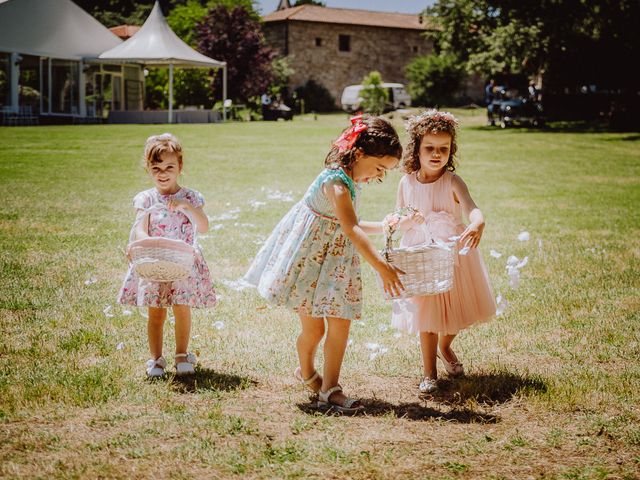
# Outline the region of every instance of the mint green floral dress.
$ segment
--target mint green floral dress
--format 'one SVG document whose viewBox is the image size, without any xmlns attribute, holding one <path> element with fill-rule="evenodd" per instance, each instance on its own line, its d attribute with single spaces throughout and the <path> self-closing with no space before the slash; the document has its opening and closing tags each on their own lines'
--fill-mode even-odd
<svg viewBox="0 0 640 480">
<path fill-rule="evenodd" d="M 361 318 L 362 298 L 360 260 L 354 246 L 344 233 L 335 216 L 335 211 L 321 188 L 330 181 L 344 184 L 349 190 L 355 208 L 359 191 L 352 179 L 341 169 L 324 169 L 313 182 L 302 199 L 281 219 L 257 255 L 245 277 L 246 281 L 256 286 L 260 295 L 274 304 L 288 306 L 296 312 L 317 317 L 337 317 L 356 321 Z"/>
</svg>

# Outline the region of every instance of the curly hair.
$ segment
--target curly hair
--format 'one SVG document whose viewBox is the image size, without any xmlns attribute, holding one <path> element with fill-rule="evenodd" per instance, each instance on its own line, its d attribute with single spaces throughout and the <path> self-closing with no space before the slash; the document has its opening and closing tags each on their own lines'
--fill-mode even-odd
<svg viewBox="0 0 640 480">
<path fill-rule="evenodd" d="M 444 168 L 450 171 L 454 172 L 456 167 L 457 139 L 457 134 L 458 120 L 450 113 L 432 109 L 409 118 L 405 125 L 406 130 L 409 135 L 409 140 L 404 153 L 401 164 L 401 169 L 407 173 L 412 173 L 420 170 L 420 164 L 419 153 L 422 140 L 425 134 L 434 133 L 448 133 L 451 137 L 451 144 L 448 162 Z"/>
<path fill-rule="evenodd" d="M 162 133 L 164 134 L 150 136 L 146 141 L 142 163 L 145 168 L 148 168 L 158 163 L 162 163 L 161 155 L 167 152 L 174 153 L 178 159 L 179 165 L 182 165 L 183 161 L 183 150 L 180 141 L 173 135 L 169 133 Z"/>
<path fill-rule="evenodd" d="M 333 144 L 331 149 L 327 155 L 325 161 L 325 166 L 339 166 L 347 169 L 351 167 L 355 161 L 356 157 L 356 151 L 361 150 L 363 154 L 377 157 L 390 156 L 400 159 L 403 151 L 398 135 L 393 126 L 386 120 L 382 118 L 373 116 L 363 116 L 361 121 L 367 128 L 360 133 L 352 146 L 342 151 L 337 145 Z M 350 127 L 343 131 L 343 133 L 347 131 Z"/>
</svg>

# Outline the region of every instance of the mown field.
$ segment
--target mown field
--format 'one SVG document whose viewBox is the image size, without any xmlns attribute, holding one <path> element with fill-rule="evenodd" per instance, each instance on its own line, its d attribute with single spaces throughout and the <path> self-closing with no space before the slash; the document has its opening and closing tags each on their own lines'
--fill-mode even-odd
<svg viewBox="0 0 640 480">
<path fill-rule="evenodd" d="M 632 133 L 504 130 L 484 128 L 482 111 L 459 111 L 462 123 L 459 171 L 488 220 L 481 247 L 496 294 L 503 298 L 504 313 L 491 322 L 463 332 L 454 345 L 467 370 L 466 378 L 443 381 L 441 392 L 427 399 L 417 396 L 421 367 L 417 337 L 398 334 L 390 328 L 390 305 L 381 298 L 370 267 L 364 266 L 364 320 L 353 325 L 341 381 L 348 393 L 363 399 L 367 414 L 352 418 L 320 415 L 311 409 L 308 395 L 295 383 L 297 318 L 290 310 L 269 306 L 252 290 L 237 290 L 233 282 L 243 274 L 263 239 L 318 173 L 331 141 L 347 123 L 346 115 L 296 118 L 294 122 L 158 126 L 85 126 L 0 128 L 0 269 L 0 477 L 5 478 L 481 478 L 640 479 L 640 135 Z M 146 136 L 168 130 L 181 137 L 185 148 L 185 185 L 203 192 L 212 228 L 200 241 L 222 299 L 218 309 L 194 312 L 192 349 L 199 354 L 200 366 L 194 379 L 145 381 L 144 363 L 148 356 L 144 313 L 119 307 L 114 300 L 127 267 L 123 251 L 133 217 L 132 195 L 152 185 L 139 164 Z M 366 219 L 380 219 L 393 208 L 400 172 L 395 171 L 382 184 L 363 187 L 361 215 Z M 508 256 L 528 257 L 516 289 L 510 286 L 505 267 Z M 165 353 L 172 363 L 173 333 L 166 328 Z M 516 238 L 523 231 L 530 232 L 528 242 Z"/>
</svg>

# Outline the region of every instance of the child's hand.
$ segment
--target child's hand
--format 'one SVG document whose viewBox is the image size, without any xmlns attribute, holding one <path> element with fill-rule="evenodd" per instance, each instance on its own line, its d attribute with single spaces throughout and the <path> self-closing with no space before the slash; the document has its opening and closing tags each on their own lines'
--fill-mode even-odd
<svg viewBox="0 0 640 480">
<path fill-rule="evenodd" d="M 125 249 L 125 253 L 126 257 L 130 264 L 132 262 L 131 251 L 131 244 L 128 244 Z"/>
<path fill-rule="evenodd" d="M 170 211 L 179 211 L 183 213 L 187 213 L 191 208 L 191 204 L 185 200 L 176 199 L 172 199 L 168 201 L 167 206 Z"/>
<path fill-rule="evenodd" d="M 400 274 L 404 274 L 405 272 L 386 262 L 384 262 L 378 270 L 383 283 L 384 291 L 391 296 L 399 296 L 404 287 L 398 276 Z"/>
<path fill-rule="evenodd" d="M 402 217 L 399 223 L 399 226 L 402 231 L 406 231 L 412 228 L 416 227 L 425 222 L 424 216 L 420 212 L 416 211 L 413 213 Z"/>
<path fill-rule="evenodd" d="M 471 248 L 475 248 L 478 246 L 482 236 L 485 225 L 484 222 L 479 224 L 475 223 L 471 223 L 464 231 L 461 235 L 459 241 L 461 245 L 467 246 Z"/>
</svg>

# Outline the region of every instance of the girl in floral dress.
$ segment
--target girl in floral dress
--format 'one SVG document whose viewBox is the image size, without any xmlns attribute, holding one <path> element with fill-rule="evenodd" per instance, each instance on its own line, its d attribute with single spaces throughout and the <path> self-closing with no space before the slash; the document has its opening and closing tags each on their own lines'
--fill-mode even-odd
<svg viewBox="0 0 640 480">
<path fill-rule="evenodd" d="M 333 145 L 325 161 L 325 168 L 312 183 L 301 201 L 294 206 L 278 224 L 259 252 L 245 277 L 248 282 L 256 286 L 260 295 L 275 304 L 288 306 L 299 314 L 302 330 L 296 342 L 300 366 L 295 373 L 297 379 L 319 394 L 318 406 L 348 414 L 355 413 L 363 408 L 359 401 L 344 396 L 338 381 L 351 321 L 361 319 L 362 293 L 359 252 L 379 273 L 388 292 L 396 292 L 402 288 L 397 269 L 386 262 L 366 237 L 366 233 L 382 233 L 381 222 L 360 222 L 356 214 L 360 183 L 382 179 L 387 171 L 398 164 L 402 149 L 396 132 L 388 122 L 378 117 L 353 117 L 352 124 Z M 317 348 L 325 333 L 323 376 L 319 375 L 314 366 L 314 359 Z"/>
<path fill-rule="evenodd" d="M 146 372 L 149 377 L 163 376 L 167 363 L 162 354 L 163 327 L 167 314 L 167 308 L 172 307 L 175 318 L 175 331 L 176 341 L 175 366 L 177 375 L 194 374 L 195 355 L 187 352 L 190 336 L 192 307 L 198 308 L 215 307 L 216 297 L 209 271 L 199 247 L 195 244 L 196 253 L 193 270 L 187 279 L 171 282 L 152 282 L 139 278 L 131 265 L 118 296 L 118 302 L 122 304 L 148 308 L 148 337 L 151 356 L 146 365 Z M 150 136 L 146 143 L 144 158 L 145 166 L 155 184 L 154 188 L 140 192 L 133 198 L 133 205 L 136 210 L 136 218 L 131 236 L 132 241 L 147 237 L 162 237 L 182 240 L 189 244 L 194 244 L 195 228 L 200 234 L 208 231 L 208 219 L 203 210 L 204 200 L 200 192 L 180 186 L 177 181 L 183 167 L 182 146 L 172 134 Z"/>
</svg>

